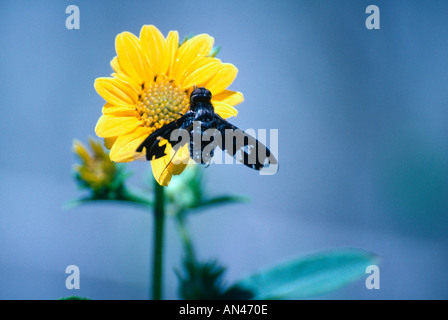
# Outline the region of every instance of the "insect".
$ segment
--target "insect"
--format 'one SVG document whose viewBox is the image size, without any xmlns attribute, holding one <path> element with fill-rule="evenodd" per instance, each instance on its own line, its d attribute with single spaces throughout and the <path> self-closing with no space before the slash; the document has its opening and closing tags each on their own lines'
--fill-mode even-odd
<svg viewBox="0 0 448 320">
<path fill-rule="evenodd" d="M 215 148 L 218 147 L 248 167 L 262 172 L 265 170 L 272 174 L 276 173 L 278 169 L 278 162 L 267 147 L 255 138 L 235 126 L 231 124 L 214 112 L 214 108 L 211 102 L 212 95 L 210 91 L 205 88 L 195 88 L 190 95 L 190 103 L 189 110 L 178 119 L 165 125 L 147 137 L 135 151 L 142 153 L 145 147 L 147 160 L 157 159 L 165 156 L 166 145 L 159 146 L 160 139 L 167 139 L 176 153 L 182 147 L 189 143 L 190 156 L 196 163 L 205 164 L 210 164 Z"/>
</svg>

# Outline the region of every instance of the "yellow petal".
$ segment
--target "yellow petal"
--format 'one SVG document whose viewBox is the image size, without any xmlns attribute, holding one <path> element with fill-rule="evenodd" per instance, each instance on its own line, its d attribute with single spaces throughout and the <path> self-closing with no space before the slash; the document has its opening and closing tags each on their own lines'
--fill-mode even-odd
<svg viewBox="0 0 448 320">
<path fill-rule="evenodd" d="M 215 101 L 219 101 L 225 103 L 229 105 L 234 106 L 244 101 L 244 97 L 242 93 L 229 90 L 225 90 L 219 94 L 213 96 L 212 100 Z"/>
<path fill-rule="evenodd" d="M 139 83 L 143 83 L 146 79 L 146 75 L 144 71 L 149 69 L 148 64 L 144 55 L 142 52 L 138 38 L 130 32 L 123 32 L 118 34 L 115 41 L 115 45 L 119 64 L 124 72 L 135 79 Z"/>
<path fill-rule="evenodd" d="M 118 117 L 136 117 L 138 116 L 138 112 L 133 108 L 126 106 L 117 106 L 109 104 L 106 103 L 103 107 L 102 112 L 103 114 L 108 115 L 112 115 Z"/>
<path fill-rule="evenodd" d="M 115 105 L 132 106 L 135 102 L 135 96 L 129 96 L 125 87 L 122 82 L 116 79 L 112 78 L 97 78 L 95 81 L 94 86 L 99 95 L 104 99 L 111 104 Z"/>
<path fill-rule="evenodd" d="M 140 155 L 136 150 L 149 134 L 149 128 L 143 127 L 138 127 L 137 129 L 130 133 L 126 135 L 119 136 L 116 140 L 111 149 L 109 155 L 111 160 L 117 162 L 129 162 L 135 160 L 135 157 Z"/>
<path fill-rule="evenodd" d="M 154 160 L 151 161 L 151 164 L 153 175 L 157 182 L 162 186 L 168 186 L 172 176 L 167 167 L 169 160 L 170 162 L 170 157 L 168 156 L 164 156 L 164 157 Z"/>
<path fill-rule="evenodd" d="M 186 155 L 189 155 L 188 145 L 187 145 L 180 149 L 175 154 L 170 144 L 166 140 L 162 140 L 159 145 L 167 144 L 166 151 L 167 155 L 158 159 L 152 160 L 151 164 L 154 177 L 160 185 L 164 186 L 168 186 L 171 179 L 172 175 L 178 175 L 182 173 L 188 163 L 189 157 L 187 159 Z"/>
<path fill-rule="evenodd" d="M 175 170 L 180 169 L 178 165 L 183 164 L 188 164 L 188 163 L 190 159 L 190 155 L 189 144 L 185 144 L 184 146 L 179 149 L 175 154 L 171 149 L 169 154 L 173 155 L 172 156 L 172 160 L 171 161 L 174 166 L 175 166 L 173 173 L 176 175 L 180 174 L 183 170 L 178 173 L 176 172 L 179 172 Z"/>
<path fill-rule="evenodd" d="M 141 28 L 140 34 L 140 41 L 142 49 L 148 60 L 153 73 L 156 76 L 160 74 L 166 74 L 170 60 L 166 53 L 166 48 L 165 39 L 162 34 L 155 26 L 151 25 L 146 25 Z"/>
<path fill-rule="evenodd" d="M 220 70 L 206 83 L 206 88 L 211 91 L 212 95 L 217 95 L 224 91 L 234 80 L 239 70 L 233 65 L 229 63 L 223 63 Z"/>
<path fill-rule="evenodd" d="M 178 32 L 176 31 L 170 31 L 166 39 L 166 54 L 169 59 L 169 66 L 167 72 L 168 75 L 171 75 L 173 67 L 174 64 L 177 58 L 178 50 L 179 39 Z"/>
<path fill-rule="evenodd" d="M 104 145 L 106 148 L 110 150 L 115 142 L 117 138 L 118 137 L 111 137 L 107 138 L 104 138 Z"/>
<path fill-rule="evenodd" d="M 133 78 L 125 74 L 125 73 L 120 72 L 118 73 L 113 73 L 112 76 L 118 80 L 126 84 L 129 90 L 131 90 L 137 94 L 141 93 L 141 85 Z"/>
<path fill-rule="evenodd" d="M 189 69 L 188 73 L 184 74 L 185 78 L 180 80 L 180 82 L 182 85 L 181 90 L 185 90 L 195 85 L 199 87 L 203 85 L 214 76 L 214 75 L 220 68 L 221 63 L 219 59 L 209 57 L 205 57 L 194 62 Z"/>
<path fill-rule="evenodd" d="M 214 111 L 219 115 L 224 118 L 228 118 L 237 115 L 238 111 L 232 106 L 223 102 L 217 101 L 213 101 L 212 99 L 212 103 L 214 107 Z"/>
<path fill-rule="evenodd" d="M 100 117 L 95 128 L 95 131 L 98 136 L 105 138 L 119 136 L 127 134 L 133 131 L 138 127 L 143 124 L 135 117 L 118 117 L 113 115 L 105 114 Z"/>
<path fill-rule="evenodd" d="M 175 63 L 172 76 L 177 80 L 181 79 L 184 73 L 193 62 L 197 59 L 208 55 L 213 47 L 214 38 L 206 34 L 200 34 L 190 39 L 185 43 L 181 45 L 178 52 L 178 56 Z"/>
<path fill-rule="evenodd" d="M 130 77 L 124 74 L 112 74 L 115 75 L 112 84 L 114 84 L 120 91 L 125 93 L 126 95 L 132 99 L 133 104 L 137 103 L 139 98 L 140 91 L 139 89 L 141 88 L 138 84 L 134 86 L 135 82 Z"/>
<path fill-rule="evenodd" d="M 118 57 L 116 56 L 111 60 L 110 64 L 112 68 L 114 71 L 114 72 L 118 73 L 122 73 L 123 72 L 120 66 L 118 61 Z"/>
</svg>

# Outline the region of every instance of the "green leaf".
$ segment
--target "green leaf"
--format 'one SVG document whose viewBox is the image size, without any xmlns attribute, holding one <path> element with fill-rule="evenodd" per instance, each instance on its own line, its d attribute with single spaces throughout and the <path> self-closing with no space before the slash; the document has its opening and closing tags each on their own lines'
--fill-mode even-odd
<svg viewBox="0 0 448 320">
<path fill-rule="evenodd" d="M 378 263 L 378 256 L 360 249 L 337 249 L 313 254 L 297 258 L 292 260 L 261 271 L 247 277 L 236 283 L 237 286 L 252 291 L 255 295 L 254 299 L 297 299 L 310 297 L 327 293 L 335 290 L 357 280 L 364 275 L 364 277 L 367 266 Z"/>
<path fill-rule="evenodd" d="M 234 203 L 246 203 L 250 201 L 250 200 L 247 196 L 233 195 L 224 195 L 222 196 L 217 196 L 209 199 L 203 200 L 194 206 L 193 206 L 189 208 L 193 209 L 212 206 L 216 205 L 220 205 Z"/>
<path fill-rule="evenodd" d="M 130 204 L 152 208 L 154 202 L 144 197 L 136 192 L 131 192 L 124 188 L 118 193 L 110 193 L 105 195 L 99 194 L 93 194 L 87 197 L 76 199 L 71 200 L 65 203 L 62 207 L 66 210 L 73 209 L 85 204 L 89 204 L 101 202 L 105 203 L 115 202 L 121 204 Z"/>
<path fill-rule="evenodd" d="M 179 44 L 179 47 L 189 40 L 195 36 L 196 35 L 192 32 L 189 32 Z"/>
<path fill-rule="evenodd" d="M 216 46 L 214 47 L 213 47 L 209 55 L 209 57 L 216 57 L 217 53 L 218 55 L 221 49 L 221 46 Z"/>
</svg>

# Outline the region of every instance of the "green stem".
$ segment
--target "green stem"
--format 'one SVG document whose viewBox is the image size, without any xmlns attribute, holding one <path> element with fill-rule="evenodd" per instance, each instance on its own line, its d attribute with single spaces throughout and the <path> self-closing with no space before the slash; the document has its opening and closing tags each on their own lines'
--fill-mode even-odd
<svg viewBox="0 0 448 320">
<path fill-rule="evenodd" d="M 163 250 L 163 240 L 164 226 L 165 210 L 164 187 L 160 185 L 155 180 L 154 189 L 155 194 L 154 213 L 154 223 L 155 227 L 154 238 L 154 246 L 153 251 L 154 255 L 153 260 L 153 281 L 152 296 L 154 300 L 162 300 L 162 284 Z"/>
<path fill-rule="evenodd" d="M 185 221 L 183 214 L 180 212 L 176 215 L 177 217 L 177 221 L 178 231 L 182 240 L 187 257 L 188 260 L 192 261 L 196 261 L 193 247 L 189 233 L 186 226 Z"/>
</svg>

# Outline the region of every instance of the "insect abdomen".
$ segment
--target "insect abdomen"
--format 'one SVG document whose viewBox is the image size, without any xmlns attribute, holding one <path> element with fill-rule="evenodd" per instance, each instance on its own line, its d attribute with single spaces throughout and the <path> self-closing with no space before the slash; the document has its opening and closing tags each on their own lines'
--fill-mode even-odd
<svg viewBox="0 0 448 320">
<path fill-rule="evenodd" d="M 193 126 L 193 128 L 190 132 L 190 155 L 192 159 L 193 159 L 195 163 L 205 163 L 203 162 L 202 161 L 202 152 L 203 148 L 202 143 L 202 134 L 201 123 L 199 122 L 195 122 Z"/>
<path fill-rule="evenodd" d="M 204 117 L 203 119 L 194 121 L 192 127 L 190 131 L 190 155 L 193 160 L 197 163 L 202 164 L 210 164 L 212 158 L 214 154 L 214 149 L 217 145 L 213 142 L 217 133 L 218 133 L 216 128 L 214 128 L 213 121 L 212 119 L 208 119 L 208 117 Z"/>
</svg>

